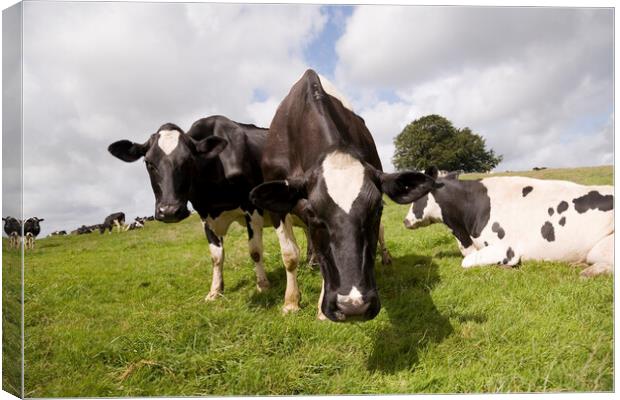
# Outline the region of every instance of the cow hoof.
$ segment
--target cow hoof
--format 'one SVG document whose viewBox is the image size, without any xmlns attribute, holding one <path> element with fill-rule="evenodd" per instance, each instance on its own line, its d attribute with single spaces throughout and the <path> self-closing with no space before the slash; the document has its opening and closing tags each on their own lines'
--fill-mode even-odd
<svg viewBox="0 0 620 400">
<path fill-rule="evenodd" d="M 590 277 L 597 276 L 603 274 L 611 274 L 612 272 L 611 267 L 607 265 L 603 264 L 595 264 L 585 269 L 580 273 L 581 277 Z"/>
<path fill-rule="evenodd" d="M 327 318 L 319 309 L 317 316 L 317 320 L 322 321 L 326 321 L 327 319 Z"/>
<path fill-rule="evenodd" d="M 265 292 L 266 291 L 271 287 L 269 281 L 267 280 L 261 280 L 263 281 L 258 281 L 256 287 L 258 292 L 261 293 Z"/>
<path fill-rule="evenodd" d="M 391 265 L 392 263 L 392 259 L 390 253 L 387 251 L 386 251 L 382 253 L 382 265 Z"/>
<path fill-rule="evenodd" d="M 217 299 L 217 298 L 221 296 L 221 292 L 217 291 L 213 292 L 214 291 L 210 292 L 209 292 L 205 298 L 205 301 L 213 301 Z"/>
<path fill-rule="evenodd" d="M 298 305 L 296 304 L 285 304 L 282 309 L 283 314 L 287 314 L 294 313 L 298 312 L 300 309 Z"/>
</svg>

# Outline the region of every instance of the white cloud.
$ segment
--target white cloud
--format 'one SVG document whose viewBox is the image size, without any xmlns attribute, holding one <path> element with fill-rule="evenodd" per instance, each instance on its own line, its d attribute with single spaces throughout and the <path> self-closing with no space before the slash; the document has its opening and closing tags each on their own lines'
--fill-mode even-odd
<svg viewBox="0 0 620 400">
<path fill-rule="evenodd" d="M 24 175 L 25 195 L 25 214 L 45 217 L 44 234 L 56 229 L 71 229 L 83 224 L 99 223 L 109 213 L 121 210 L 130 218 L 153 213 L 153 196 L 143 163 L 126 164 L 108 154 L 107 145 L 122 138 L 142 143 L 164 122 L 174 122 L 187 129 L 195 119 L 219 113 L 237 121 L 268 125 L 278 103 L 305 68 L 303 50 L 322 28 L 326 19 L 318 6 L 142 3 L 59 3 L 35 2 L 24 4 L 24 123 L 26 160 Z M 254 99 L 256 91 L 262 92 L 267 100 Z"/>
<path fill-rule="evenodd" d="M 583 146 L 584 142 L 611 144 L 611 132 L 603 129 L 611 116 L 613 104 L 613 15 L 610 10 L 598 9 L 437 7 L 381 7 L 369 6 L 356 9 L 336 47 L 340 58 L 336 72 L 337 80 L 357 97 L 361 115 L 366 118 L 376 141 L 385 147 L 413 119 L 433 113 L 445 116 L 458 127 L 467 126 L 484 137 L 489 145 L 505 158 L 499 169 L 529 169 L 535 165 L 558 166 L 598 164 L 610 162 L 613 153 L 612 146 Z M 386 90 L 396 94 L 390 103 L 379 101 Z M 389 161 L 382 155 L 382 162 L 389 167 Z M 580 146 L 581 152 L 573 151 Z"/>
</svg>

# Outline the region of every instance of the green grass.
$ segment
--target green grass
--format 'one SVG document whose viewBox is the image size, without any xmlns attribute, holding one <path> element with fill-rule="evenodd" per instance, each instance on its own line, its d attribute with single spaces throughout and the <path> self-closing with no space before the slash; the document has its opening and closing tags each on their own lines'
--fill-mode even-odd
<svg viewBox="0 0 620 400">
<path fill-rule="evenodd" d="M 3 239 L 2 280 L 2 355 L 3 376 L 2 377 L 2 389 L 16 396 L 21 396 L 21 368 L 22 364 L 21 347 L 21 323 L 22 319 L 21 298 L 21 261 L 20 252 L 16 250 L 7 251 L 8 239 Z"/>
<path fill-rule="evenodd" d="M 525 176 L 540 179 L 565 180 L 569 180 L 586 185 L 613 185 L 613 166 L 598 166 L 596 167 L 586 167 L 567 169 L 555 169 L 551 168 L 538 171 L 508 172 L 495 173 L 491 174 L 479 174 L 475 173 L 462 175 L 462 179 L 478 179 L 493 176 Z"/>
<path fill-rule="evenodd" d="M 455 240 L 444 226 L 436 225 L 416 231 L 405 230 L 401 225 L 407 207 L 388 202 L 384 214 L 386 239 L 394 261 L 390 266 L 375 265 L 382 310 L 374 321 L 340 324 L 316 321 L 316 304 L 320 290 L 321 274 L 302 263 L 298 274 L 302 294 L 301 311 L 293 315 L 281 315 L 285 278 L 274 230 L 265 229 L 265 262 L 272 287 L 267 293 L 256 293 L 251 259 L 247 254 L 245 229 L 235 224 L 226 239 L 225 296 L 212 303 L 202 301 L 210 286 L 211 261 L 199 221 L 195 215 L 178 224 L 148 223 L 143 231 L 50 238 L 37 241 L 37 249 L 28 253 L 25 265 L 25 392 L 28 397 L 190 395 L 504 392 L 551 391 L 613 391 L 613 278 L 580 279 L 578 270 L 563 263 L 527 262 L 517 269 L 486 268 L 462 269 Z M 583 180 L 611 183 L 611 166 L 602 170 Z M 566 170 L 552 177 L 581 180 L 582 171 Z M 305 248 L 304 235 L 296 231 L 298 242 Z"/>
</svg>

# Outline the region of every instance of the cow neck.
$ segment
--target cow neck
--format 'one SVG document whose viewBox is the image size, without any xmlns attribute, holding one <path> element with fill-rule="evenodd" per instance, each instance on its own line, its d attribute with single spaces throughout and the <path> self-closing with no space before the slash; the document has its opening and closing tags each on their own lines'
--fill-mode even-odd
<svg viewBox="0 0 620 400">
<path fill-rule="evenodd" d="M 200 162 L 197 172 L 193 180 L 189 200 L 198 213 L 204 217 L 220 213 L 224 211 L 236 208 L 239 204 L 239 200 L 234 198 L 237 194 L 234 183 L 225 178 L 224 169 L 219 157 L 213 160 Z"/>
</svg>

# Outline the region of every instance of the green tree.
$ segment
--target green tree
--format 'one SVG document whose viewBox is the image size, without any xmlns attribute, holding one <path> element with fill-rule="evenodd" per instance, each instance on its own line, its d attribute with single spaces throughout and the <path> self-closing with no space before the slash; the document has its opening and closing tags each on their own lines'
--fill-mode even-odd
<svg viewBox="0 0 620 400">
<path fill-rule="evenodd" d="M 433 114 L 419 118 L 408 125 L 404 129 L 394 140 L 395 152 L 393 159 L 394 166 L 399 170 L 405 170 L 409 169 L 422 170 L 433 165 L 440 169 L 449 171 L 462 170 L 466 172 L 485 172 L 491 170 L 501 162 L 502 156 L 496 155 L 492 149 L 487 151 L 485 141 L 481 136 L 474 133 L 468 128 L 458 129 L 454 127 L 450 121 L 441 116 Z"/>
</svg>

